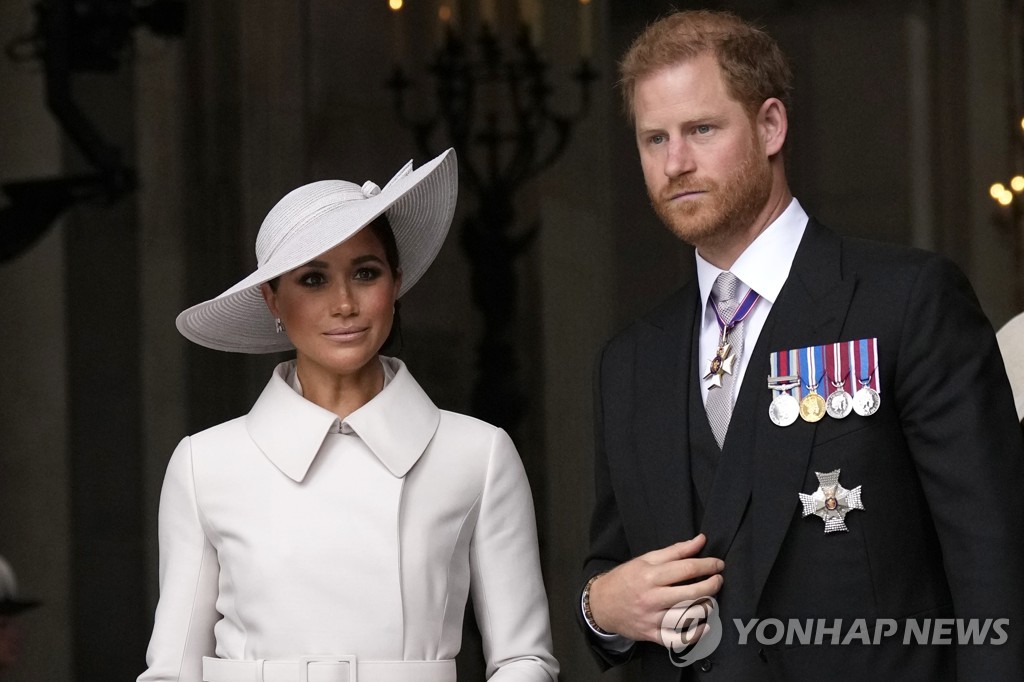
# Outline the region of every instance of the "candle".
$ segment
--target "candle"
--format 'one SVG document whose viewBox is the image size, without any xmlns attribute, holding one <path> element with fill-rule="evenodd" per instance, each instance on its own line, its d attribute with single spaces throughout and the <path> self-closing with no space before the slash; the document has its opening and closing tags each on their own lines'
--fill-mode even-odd
<svg viewBox="0 0 1024 682">
<path fill-rule="evenodd" d="M 480 9 L 480 14 L 481 22 L 493 31 L 496 27 L 496 9 L 495 0 L 481 0 Z"/>
<path fill-rule="evenodd" d="M 542 21 L 541 10 L 542 8 L 540 0 L 519 0 L 520 14 L 520 18 L 522 23 L 526 28 L 532 43 L 536 46 L 540 45 L 542 37 Z"/>
<path fill-rule="evenodd" d="M 588 60 L 592 57 L 593 39 L 593 30 L 592 5 L 591 0 L 579 0 L 580 4 L 579 11 L 580 33 L 580 55 L 584 60 Z"/>
<path fill-rule="evenodd" d="M 390 10 L 392 10 L 394 18 L 393 22 L 394 38 L 393 42 L 394 56 L 395 65 L 401 64 L 404 51 L 404 41 L 403 20 L 401 10 L 404 4 L 404 0 L 388 0 Z"/>
<path fill-rule="evenodd" d="M 535 46 L 540 46 L 542 41 L 543 29 L 542 6 L 541 0 L 532 0 L 533 10 L 533 21 L 532 28 L 533 42 Z"/>
</svg>

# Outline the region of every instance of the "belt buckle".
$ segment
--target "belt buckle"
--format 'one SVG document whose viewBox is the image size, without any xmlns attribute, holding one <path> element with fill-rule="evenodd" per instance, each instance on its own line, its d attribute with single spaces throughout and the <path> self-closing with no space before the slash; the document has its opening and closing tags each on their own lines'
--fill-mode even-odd
<svg viewBox="0 0 1024 682">
<path fill-rule="evenodd" d="M 357 661 L 355 655 L 334 655 L 332 656 L 303 656 L 298 659 L 299 667 L 299 682 L 309 682 L 309 664 L 314 662 L 321 663 L 348 663 L 348 682 L 358 682 Z"/>
</svg>

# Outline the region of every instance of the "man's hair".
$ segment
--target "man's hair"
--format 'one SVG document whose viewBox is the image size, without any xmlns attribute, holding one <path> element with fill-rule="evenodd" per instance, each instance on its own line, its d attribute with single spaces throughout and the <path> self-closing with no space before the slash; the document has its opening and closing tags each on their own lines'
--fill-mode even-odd
<svg viewBox="0 0 1024 682">
<path fill-rule="evenodd" d="M 789 109 L 789 95 L 792 88 L 792 73 L 785 57 L 775 40 L 766 33 L 729 12 L 697 10 L 675 12 L 652 23 L 635 39 L 619 65 L 621 91 L 626 115 L 630 121 L 635 121 L 634 101 L 636 82 L 663 69 L 703 55 L 711 55 L 717 60 L 730 95 L 754 115 L 766 99 L 776 97 Z"/>
</svg>

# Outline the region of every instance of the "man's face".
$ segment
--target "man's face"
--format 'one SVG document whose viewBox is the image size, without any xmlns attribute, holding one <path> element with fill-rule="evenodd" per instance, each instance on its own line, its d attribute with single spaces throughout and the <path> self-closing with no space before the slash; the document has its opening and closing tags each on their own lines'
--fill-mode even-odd
<svg viewBox="0 0 1024 682">
<path fill-rule="evenodd" d="M 681 239 L 698 247 L 718 248 L 759 227 L 755 225 L 770 196 L 772 188 L 772 170 L 755 121 L 744 107 L 729 94 L 714 56 L 704 55 L 654 73 L 636 82 L 634 107 L 637 142 L 648 192 L 657 215 Z"/>
</svg>

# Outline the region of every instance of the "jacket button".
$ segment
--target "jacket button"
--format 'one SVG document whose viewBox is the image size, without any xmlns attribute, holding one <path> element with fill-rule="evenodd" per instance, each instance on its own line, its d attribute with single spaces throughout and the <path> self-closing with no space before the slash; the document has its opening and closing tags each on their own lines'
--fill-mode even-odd
<svg viewBox="0 0 1024 682">
<path fill-rule="evenodd" d="M 712 670 L 713 666 L 711 659 L 707 658 L 700 661 L 699 666 L 699 670 L 702 672 L 707 673 Z"/>
</svg>

